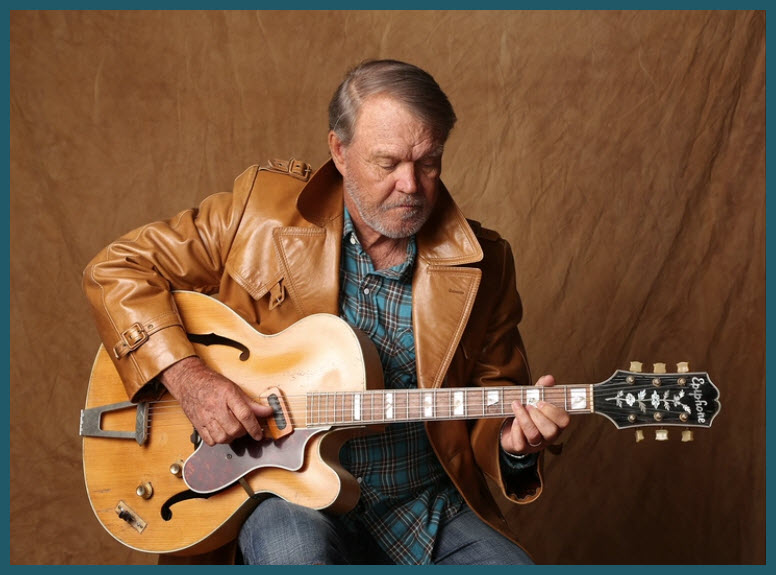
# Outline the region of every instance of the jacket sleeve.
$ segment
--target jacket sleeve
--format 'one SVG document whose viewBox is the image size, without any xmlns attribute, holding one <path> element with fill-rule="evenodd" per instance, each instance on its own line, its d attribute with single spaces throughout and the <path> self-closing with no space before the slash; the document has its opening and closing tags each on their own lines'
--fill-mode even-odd
<svg viewBox="0 0 776 575">
<path fill-rule="evenodd" d="M 254 166 L 236 178 L 233 192 L 217 194 L 206 198 L 198 208 L 187 210 L 168 220 L 152 223 L 129 232 L 100 251 L 85 268 L 83 275 L 83 288 L 95 318 L 98 333 L 120 376 L 132 401 L 138 401 L 156 392 L 155 376 L 172 364 L 196 353 L 187 337 L 172 295 L 172 290 L 188 290 L 211 294 L 218 291 L 227 255 L 255 181 L 257 170 Z"/>
<path fill-rule="evenodd" d="M 480 386 L 530 385 L 532 381 L 524 346 L 518 327 L 522 314 L 522 304 L 517 290 L 514 260 L 509 243 L 498 237 L 483 241 L 485 255 L 482 284 L 484 288 L 482 308 L 477 311 L 485 316 L 483 342 L 472 373 L 473 384 Z M 504 419 L 480 419 L 475 422 L 471 432 L 471 441 L 476 460 L 482 471 L 498 485 L 506 497 L 518 503 L 527 503 L 536 499 L 542 491 L 541 457 L 532 465 L 522 468 L 509 465 L 502 456 L 499 435 Z"/>
</svg>

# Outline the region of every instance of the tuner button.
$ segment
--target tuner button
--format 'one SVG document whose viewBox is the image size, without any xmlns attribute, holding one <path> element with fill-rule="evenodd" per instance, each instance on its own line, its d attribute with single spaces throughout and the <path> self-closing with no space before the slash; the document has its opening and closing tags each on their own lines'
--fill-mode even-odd
<svg viewBox="0 0 776 575">
<path fill-rule="evenodd" d="M 677 372 L 680 373 L 688 373 L 689 371 L 689 363 L 687 362 L 681 362 L 677 363 Z"/>
<path fill-rule="evenodd" d="M 644 440 L 644 435 L 643 430 L 639 429 L 635 431 L 636 443 L 640 442 Z"/>
<path fill-rule="evenodd" d="M 630 371 L 639 373 L 642 372 L 643 366 L 642 362 L 635 361 L 631 361 L 630 364 Z"/>
<path fill-rule="evenodd" d="M 667 441 L 668 439 L 668 431 L 664 429 L 659 429 L 655 431 L 655 439 L 658 441 Z"/>
<path fill-rule="evenodd" d="M 653 373 L 659 374 L 663 374 L 666 373 L 666 364 L 664 363 L 654 363 L 653 366 Z"/>
<path fill-rule="evenodd" d="M 693 431 L 689 429 L 686 429 L 682 431 L 682 437 L 681 441 L 684 442 L 692 442 L 694 439 L 694 435 Z"/>
</svg>

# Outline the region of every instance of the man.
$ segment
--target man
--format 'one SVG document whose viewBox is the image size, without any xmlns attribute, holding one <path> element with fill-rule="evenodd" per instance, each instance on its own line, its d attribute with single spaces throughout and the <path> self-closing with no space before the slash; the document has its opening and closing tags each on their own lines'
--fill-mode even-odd
<svg viewBox="0 0 776 575">
<path fill-rule="evenodd" d="M 116 366 L 133 401 L 155 392 L 161 384 L 176 398 L 206 444 L 226 443 L 246 434 L 262 439 L 261 421 L 272 413 L 197 358 L 169 294 L 175 288 L 215 294 L 263 333 L 277 333 L 313 312 L 335 313 L 370 336 L 380 355 L 387 388 L 424 388 L 527 384 L 531 382 L 518 326 L 522 314 L 510 247 L 499 235 L 465 219 L 440 180 L 444 145 L 457 119 L 447 97 L 429 74 L 407 63 L 384 60 L 366 62 L 350 71 L 330 102 L 328 143 L 332 159 L 311 176 L 308 165 L 292 160 L 249 169 L 236 179 L 233 192 L 209 197 L 197 208 L 131 232 L 101 252 L 86 268 L 84 282 L 106 348 L 115 350 Z M 494 480 L 508 498 L 522 504 L 540 495 L 539 451 L 556 440 L 570 420 L 566 411 L 541 401 L 536 406 L 513 405 L 514 418 L 390 424 L 383 432 L 349 440 L 339 454 L 343 465 L 360 481 L 361 496 L 356 508 L 342 516 L 305 508 L 275 497 L 263 501 L 243 525 L 238 547 L 245 562 L 267 564 L 357 563 L 428 563 L 449 564 L 530 563 L 489 491 L 486 476 Z M 544 376 L 536 385 L 554 385 L 553 376 Z"/>
</svg>

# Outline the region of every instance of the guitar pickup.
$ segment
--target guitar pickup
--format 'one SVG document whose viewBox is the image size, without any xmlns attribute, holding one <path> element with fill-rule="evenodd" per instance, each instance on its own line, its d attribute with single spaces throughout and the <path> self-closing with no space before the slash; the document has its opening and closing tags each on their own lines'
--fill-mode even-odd
<svg viewBox="0 0 776 575">
<path fill-rule="evenodd" d="M 275 440 L 290 434 L 293 432 L 293 423 L 287 409 L 285 398 L 279 388 L 274 387 L 266 390 L 261 396 L 273 410 L 274 414 L 273 417 L 267 419 L 267 427 L 270 437 Z"/>
<path fill-rule="evenodd" d="M 142 533 L 146 527 L 146 522 L 133 510 L 123 501 L 121 499 L 114 510 L 120 519 L 124 520 L 128 524 L 135 529 L 138 533 Z"/>
</svg>

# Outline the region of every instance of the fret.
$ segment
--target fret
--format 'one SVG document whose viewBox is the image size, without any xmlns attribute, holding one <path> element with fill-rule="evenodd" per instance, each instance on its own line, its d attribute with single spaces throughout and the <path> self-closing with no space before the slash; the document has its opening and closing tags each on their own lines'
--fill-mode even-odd
<svg viewBox="0 0 776 575">
<path fill-rule="evenodd" d="M 356 393 L 353 398 L 353 416 L 355 421 L 361 421 L 361 400 L 362 396 L 360 393 Z"/>
<path fill-rule="evenodd" d="M 481 391 L 477 389 L 466 389 L 464 391 L 466 399 L 465 403 L 467 416 L 472 418 L 477 417 L 482 417 L 484 414 L 484 405 L 481 400 Z M 479 398 L 477 396 L 479 392 Z"/>
</svg>

